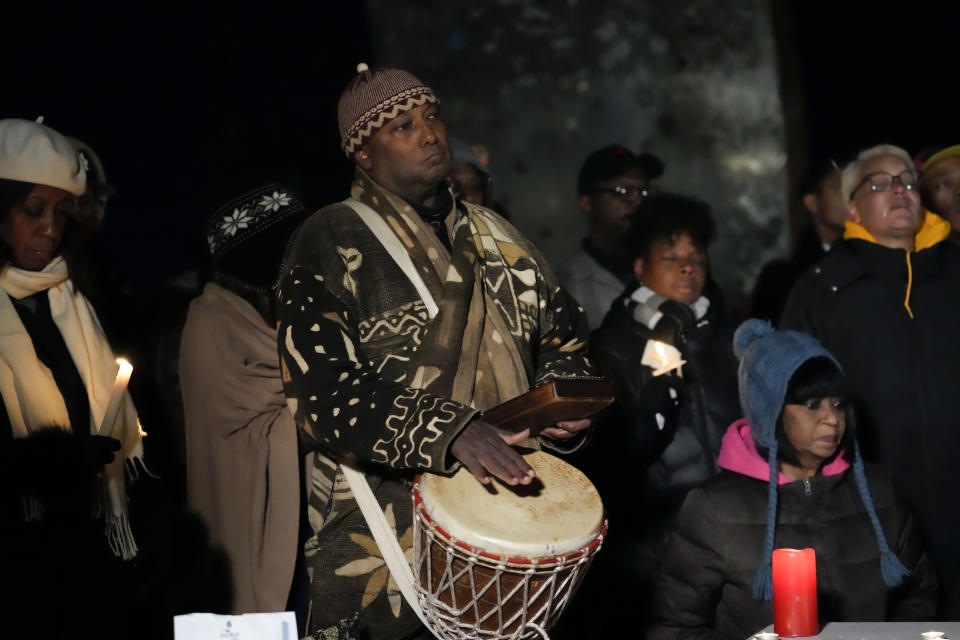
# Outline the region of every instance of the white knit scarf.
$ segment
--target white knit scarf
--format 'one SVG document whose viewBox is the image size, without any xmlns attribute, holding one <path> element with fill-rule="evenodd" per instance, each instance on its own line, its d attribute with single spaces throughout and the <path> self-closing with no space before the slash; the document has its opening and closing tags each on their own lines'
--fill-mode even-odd
<svg viewBox="0 0 960 640">
<path fill-rule="evenodd" d="M 67 430 L 84 428 L 95 435 L 108 405 L 117 369 L 115 358 L 90 302 L 75 288 L 63 258 L 57 257 L 41 271 L 29 271 L 6 265 L 0 271 L 0 390 L 9 417 L 14 438 L 23 438 L 40 428 L 54 425 Z M 52 319 L 59 330 L 86 389 L 91 412 L 89 425 L 70 425 L 66 405 L 51 371 L 38 358 L 31 338 L 25 329 L 11 299 L 20 299 L 41 291 L 48 291 Z M 111 436 L 122 442 L 121 454 L 105 467 L 101 480 L 100 498 L 105 517 L 107 539 L 113 553 L 126 560 L 135 556 L 138 550 L 129 526 L 124 470 L 128 460 L 132 474 L 136 472 L 135 459 L 142 459 L 143 452 L 137 413 L 128 393 L 124 398 Z"/>
</svg>

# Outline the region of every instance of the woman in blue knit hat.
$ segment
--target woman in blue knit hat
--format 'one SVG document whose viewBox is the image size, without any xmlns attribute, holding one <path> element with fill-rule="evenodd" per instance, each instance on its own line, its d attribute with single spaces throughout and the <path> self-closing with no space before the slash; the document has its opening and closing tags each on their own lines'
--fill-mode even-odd
<svg viewBox="0 0 960 640">
<path fill-rule="evenodd" d="M 743 418 L 731 425 L 724 437 L 719 458 L 720 474 L 689 494 L 680 512 L 678 527 L 664 561 L 653 604 L 656 623 L 649 629 L 648 638 L 745 638 L 772 623 L 771 557 L 775 547 L 815 549 L 820 625 L 833 621 L 929 620 L 934 618 L 937 583 L 913 521 L 882 472 L 863 464 L 854 435 L 852 407 L 847 403 L 844 379 L 838 363 L 815 338 L 795 331 L 774 331 L 768 322 L 749 319 L 734 335 L 734 349 L 740 361 L 738 377 Z"/>
</svg>

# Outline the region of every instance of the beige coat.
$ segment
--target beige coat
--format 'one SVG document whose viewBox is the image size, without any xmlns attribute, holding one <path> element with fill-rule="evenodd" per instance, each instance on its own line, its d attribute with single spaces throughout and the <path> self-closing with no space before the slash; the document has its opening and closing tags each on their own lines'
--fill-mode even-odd
<svg viewBox="0 0 960 640">
<path fill-rule="evenodd" d="M 179 367 L 185 417 L 188 502 L 208 523 L 213 542 L 224 547 L 232 564 L 235 613 L 284 611 L 291 583 L 298 546 L 299 506 L 299 477 L 296 427 L 285 401 L 279 366 L 275 329 L 270 328 L 248 302 L 212 282 L 190 306 L 181 341 Z"/>
</svg>

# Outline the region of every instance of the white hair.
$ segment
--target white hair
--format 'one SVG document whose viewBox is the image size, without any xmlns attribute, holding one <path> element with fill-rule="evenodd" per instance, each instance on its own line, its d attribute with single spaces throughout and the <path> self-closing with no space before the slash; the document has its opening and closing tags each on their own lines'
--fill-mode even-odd
<svg viewBox="0 0 960 640">
<path fill-rule="evenodd" d="M 861 173 L 863 165 L 869 160 L 880 155 L 891 155 L 903 160 L 907 168 L 914 169 L 914 163 L 908 152 L 903 148 L 888 144 L 880 144 L 861 151 L 856 158 L 842 169 L 841 176 L 841 193 L 844 201 L 852 200 L 852 191 L 856 188 L 862 177 Z"/>
</svg>

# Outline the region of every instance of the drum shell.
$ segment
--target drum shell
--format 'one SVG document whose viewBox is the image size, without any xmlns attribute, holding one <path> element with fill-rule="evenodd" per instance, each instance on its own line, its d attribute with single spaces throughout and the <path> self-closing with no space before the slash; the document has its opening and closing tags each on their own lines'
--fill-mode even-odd
<svg viewBox="0 0 960 640">
<path fill-rule="evenodd" d="M 486 552 L 453 538 L 428 516 L 415 484 L 414 491 L 415 525 L 414 537 L 415 573 L 422 604 L 428 612 L 428 616 L 438 620 L 451 634 L 440 633 L 440 637 L 455 638 L 478 632 L 483 639 L 512 636 L 530 621 L 547 629 L 552 626 L 576 591 L 595 555 L 599 550 L 606 532 L 606 520 L 592 542 L 581 549 L 564 555 L 536 558 L 506 557 Z M 432 616 L 430 611 L 435 609 L 440 615 Z"/>
</svg>

